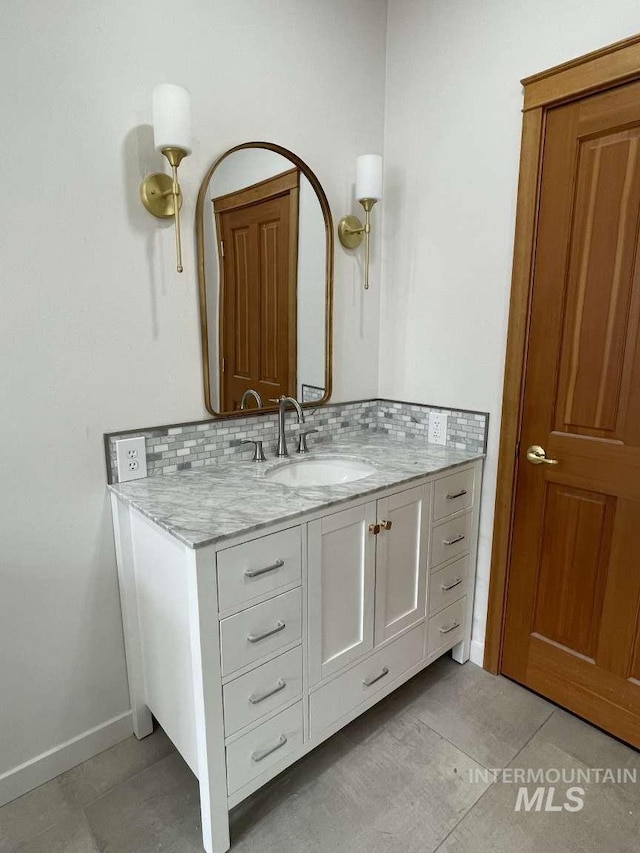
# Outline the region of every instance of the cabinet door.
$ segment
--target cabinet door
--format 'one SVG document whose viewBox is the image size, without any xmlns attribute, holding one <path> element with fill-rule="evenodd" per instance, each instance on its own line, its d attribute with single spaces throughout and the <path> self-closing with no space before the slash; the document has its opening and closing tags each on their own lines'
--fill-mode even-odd
<svg viewBox="0 0 640 853">
<path fill-rule="evenodd" d="M 368 529 L 376 520 L 376 503 L 372 502 L 365 505 L 343 511 L 309 523 L 308 528 L 308 555 L 309 577 L 308 590 L 310 683 L 316 683 L 357 659 L 373 648 L 375 565 L 376 536 Z"/>
<path fill-rule="evenodd" d="M 375 640 L 377 646 L 426 616 L 427 562 L 427 540 L 429 532 L 429 500 L 431 485 L 404 491 L 378 501 L 378 519 L 383 528 L 377 537 Z M 384 522 L 391 524 L 390 529 L 385 529 Z"/>
</svg>

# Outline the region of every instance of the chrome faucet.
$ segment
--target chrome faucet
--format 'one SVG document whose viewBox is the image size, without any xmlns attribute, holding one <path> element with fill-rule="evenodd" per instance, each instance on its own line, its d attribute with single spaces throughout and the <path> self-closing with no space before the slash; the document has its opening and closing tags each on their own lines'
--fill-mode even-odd
<svg viewBox="0 0 640 853">
<path fill-rule="evenodd" d="M 270 402 L 277 402 L 279 410 L 278 415 L 278 434 L 277 457 L 285 457 L 289 455 L 286 442 L 285 429 L 285 413 L 289 403 L 296 411 L 298 424 L 304 423 L 304 415 L 300 405 L 296 399 L 292 397 L 284 395 Z"/>
<path fill-rule="evenodd" d="M 263 408 L 263 402 L 261 396 L 258 392 L 253 389 L 248 389 L 243 393 L 240 404 L 240 409 L 242 410 L 246 408 L 247 401 L 249 397 L 253 397 L 255 399 L 258 408 Z"/>
</svg>

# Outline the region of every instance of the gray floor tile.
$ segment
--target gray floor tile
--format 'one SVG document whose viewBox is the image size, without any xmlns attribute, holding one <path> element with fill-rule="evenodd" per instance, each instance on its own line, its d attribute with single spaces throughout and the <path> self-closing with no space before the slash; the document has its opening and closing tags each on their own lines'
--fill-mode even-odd
<svg viewBox="0 0 640 853">
<path fill-rule="evenodd" d="M 640 804 L 636 787 L 635 792 L 613 785 L 592 784 L 585 786 L 584 807 L 579 811 L 515 811 L 519 784 L 494 783 L 439 849 L 438 853 L 526 853 L 606 853 L 637 853 L 640 834 Z M 515 768 L 555 768 L 570 774 L 572 770 L 586 770 L 587 766 L 545 738 L 542 732 L 534 737 L 511 764 Z M 562 782 L 555 786 L 554 805 L 563 805 L 568 785 Z M 539 784 L 535 783 L 527 786 L 531 796 Z"/>
<path fill-rule="evenodd" d="M 639 753 L 507 680 L 490 676 L 471 664 L 461 667 L 445 656 L 255 794 L 231 813 L 233 853 L 432 853 L 579 853 L 635 853 L 640 847 L 640 783 L 588 785 L 582 812 L 515 812 L 518 784 L 479 782 L 470 777 L 484 767 L 555 768 L 561 769 L 624 768 L 640 771 Z M 198 782 L 161 730 L 140 742 L 131 738 L 0 809 L 0 853 L 202 853 Z M 562 803 L 567 785 L 559 783 L 557 796 Z M 531 794 L 539 782 L 528 786 Z"/>
<path fill-rule="evenodd" d="M 462 666 L 452 662 L 448 669 L 441 672 L 440 677 L 428 681 L 420 694 L 409 707 L 409 711 L 485 767 L 494 768 L 505 766 L 549 717 L 554 706 L 529 691 L 502 677 L 495 677 L 470 662 Z"/>
<path fill-rule="evenodd" d="M 72 810 L 60 787 L 59 777 L 8 803 L 0 808 L 0 853 L 14 853 L 22 843 L 29 841 L 47 829 L 70 816 Z"/>
<path fill-rule="evenodd" d="M 132 736 L 59 777 L 59 783 L 65 797 L 73 807 L 81 807 L 95 800 L 111 789 L 126 781 L 175 751 L 175 747 L 161 728 L 156 728 L 152 734 L 140 740 Z"/>
<path fill-rule="evenodd" d="M 85 816 L 79 811 L 71 814 L 67 818 L 18 848 L 18 853 L 99 853 Z"/>
<path fill-rule="evenodd" d="M 198 853 L 202 852 L 198 782 L 178 753 L 174 752 L 148 769 L 109 792 L 86 808 L 85 812 L 100 853 Z"/>
<path fill-rule="evenodd" d="M 482 793 L 485 788 L 469 783 L 469 770 L 479 766 L 437 734 L 408 714 L 400 714 L 370 732 L 364 744 L 355 744 L 343 735 L 337 736 L 286 775 L 272 790 L 267 790 L 236 809 L 232 816 L 233 853 L 281 853 L 285 850 L 297 853 L 326 853 L 330 851 L 349 853 L 425 853 L 434 850 Z"/>
<path fill-rule="evenodd" d="M 12 853 L 18 845 L 26 842 L 37 836 L 50 827 L 64 820 L 80 807 L 96 799 L 108 790 L 115 787 L 175 750 L 162 729 L 158 728 L 149 736 L 140 741 L 133 736 L 79 765 L 0 808 L 0 853 Z"/>
<path fill-rule="evenodd" d="M 536 744 L 542 741 L 552 744 L 577 760 L 591 768 L 617 768 L 634 771 L 638 783 L 628 782 L 623 786 L 636 801 L 640 809 L 640 752 L 565 711 L 556 708 L 547 722 L 542 726 L 535 739 Z"/>
</svg>

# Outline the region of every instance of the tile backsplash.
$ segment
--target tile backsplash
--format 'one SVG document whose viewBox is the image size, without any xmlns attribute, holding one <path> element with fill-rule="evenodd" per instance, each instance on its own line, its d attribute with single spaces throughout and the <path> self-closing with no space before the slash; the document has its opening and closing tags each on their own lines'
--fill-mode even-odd
<svg viewBox="0 0 640 853">
<path fill-rule="evenodd" d="M 198 469 L 232 458 L 251 459 L 254 446 L 242 444 L 243 440 L 262 439 L 267 455 L 274 455 L 277 442 L 277 413 L 227 419 L 217 419 L 163 427 L 155 427 L 105 434 L 108 482 L 118 482 L 115 449 L 117 439 L 139 435 L 145 437 L 148 476 L 156 476 L 188 469 Z M 409 438 L 427 440 L 430 414 L 445 412 L 448 416 L 446 442 L 448 446 L 478 452 L 485 451 L 489 414 L 387 400 L 374 399 L 354 402 L 330 404 L 313 409 L 305 409 L 305 424 L 298 426 L 294 412 L 287 411 L 287 438 L 291 444 L 299 431 L 313 429 L 319 430 L 309 440 L 310 448 L 315 442 L 366 431 L 384 432 L 395 438 Z"/>
</svg>

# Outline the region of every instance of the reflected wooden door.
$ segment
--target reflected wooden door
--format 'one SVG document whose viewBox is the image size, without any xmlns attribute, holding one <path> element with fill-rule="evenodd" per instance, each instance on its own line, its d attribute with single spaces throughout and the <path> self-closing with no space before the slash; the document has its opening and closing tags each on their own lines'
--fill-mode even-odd
<svg viewBox="0 0 640 853">
<path fill-rule="evenodd" d="M 283 394 L 296 396 L 297 328 L 297 301 L 296 297 L 298 221 L 298 170 L 294 170 L 214 201 L 220 246 L 222 275 L 220 347 L 221 353 L 221 411 L 239 410 L 243 393 L 249 389 L 259 391 L 264 403 Z"/>
<path fill-rule="evenodd" d="M 640 371 L 640 286 L 638 265 L 640 210 L 640 83 L 633 83 L 550 110 L 545 128 L 529 342 L 526 369 L 502 668 L 503 672 L 636 746 L 640 746 Z M 536 444 L 545 448 L 547 461 L 527 460 L 527 450 Z"/>
</svg>

